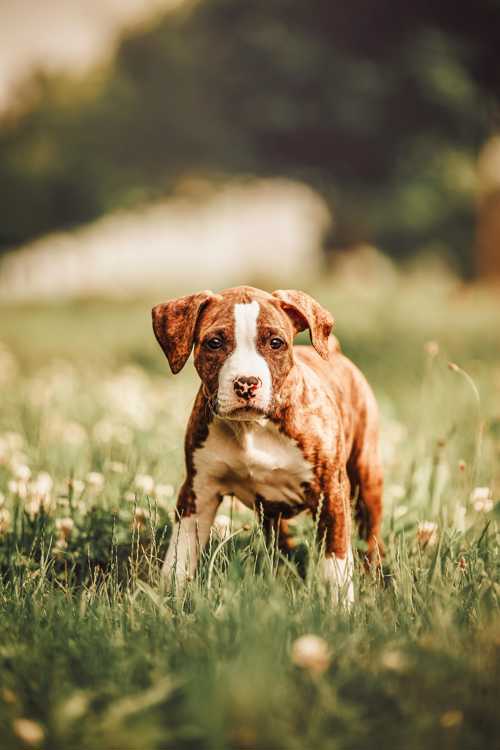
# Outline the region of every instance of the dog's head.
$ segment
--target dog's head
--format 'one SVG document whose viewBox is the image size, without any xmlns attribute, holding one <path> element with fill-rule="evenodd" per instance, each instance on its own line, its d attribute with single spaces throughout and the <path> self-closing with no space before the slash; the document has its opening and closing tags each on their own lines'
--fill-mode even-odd
<svg viewBox="0 0 500 750">
<path fill-rule="evenodd" d="M 156 337 L 168 360 L 173 373 L 180 372 L 194 347 L 194 364 L 203 383 L 205 393 L 215 413 L 222 418 L 246 420 L 257 419 L 270 413 L 282 386 L 293 366 L 293 338 L 298 332 L 309 329 L 313 346 L 322 357 L 328 358 L 328 340 L 333 324 L 332 316 L 306 293 L 293 290 L 279 290 L 271 294 L 251 287 L 244 286 L 225 290 L 218 294 L 204 291 L 158 305 L 153 308 L 153 327 Z"/>
</svg>

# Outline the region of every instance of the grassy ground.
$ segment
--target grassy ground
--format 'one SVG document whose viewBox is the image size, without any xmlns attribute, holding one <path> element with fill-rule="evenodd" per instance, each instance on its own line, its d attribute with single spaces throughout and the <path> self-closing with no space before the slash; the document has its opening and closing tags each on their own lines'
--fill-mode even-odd
<svg viewBox="0 0 500 750">
<path fill-rule="evenodd" d="M 499 735 L 498 678 L 500 643 L 497 507 L 493 503 L 500 495 L 500 306 L 491 293 L 460 288 L 451 281 L 429 273 L 408 278 L 393 277 L 361 286 L 326 282 L 314 291 L 338 318 L 338 334 L 345 350 L 360 364 L 373 384 L 383 413 L 383 450 L 386 472 L 384 537 L 387 549 L 385 586 L 358 570 L 356 577 L 356 604 L 349 614 L 332 610 L 318 577 L 310 526 L 300 522 L 295 530 L 301 542 L 295 561 L 285 562 L 263 544 L 261 531 L 251 516 L 227 500 L 199 573 L 181 602 L 158 594 L 158 570 L 182 473 L 182 436 L 196 381 L 190 369 L 173 379 L 149 329 L 149 307 L 156 299 L 127 304 L 96 302 L 0 309 L 0 746 L 5 750 L 30 746 L 58 750 L 113 750 L 259 748 L 264 750 L 342 748 L 485 748 Z M 317 634 L 307 653 L 300 636 Z"/>
</svg>

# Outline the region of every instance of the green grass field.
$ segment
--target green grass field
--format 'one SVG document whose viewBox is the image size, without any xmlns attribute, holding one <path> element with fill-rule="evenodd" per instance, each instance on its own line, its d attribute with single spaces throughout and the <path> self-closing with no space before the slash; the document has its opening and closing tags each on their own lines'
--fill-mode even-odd
<svg viewBox="0 0 500 750">
<path fill-rule="evenodd" d="M 224 749 L 307 750 L 366 748 L 490 748 L 499 737 L 500 582 L 498 577 L 500 470 L 500 300 L 485 290 L 464 288 L 448 278 L 429 272 L 351 287 L 328 280 L 312 291 L 335 314 L 340 343 L 371 380 L 381 407 L 386 478 L 384 536 L 387 552 L 384 584 L 356 568 L 356 603 L 350 613 L 333 610 L 317 574 L 311 524 L 297 522 L 298 549 L 295 560 L 283 560 L 264 544 L 257 520 L 227 499 L 196 579 L 178 602 L 158 592 L 159 566 L 168 539 L 176 491 L 182 478 L 182 438 L 197 383 L 191 368 L 172 378 L 150 330 L 150 307 L 158 298 L 128 303 L 94 301 L 0 308 L 0 747 L 4 750 L 27 747 L 72 750 Z M 308 633 L 321 637 L 306 654 L 297 639 Z"/>
</svg>

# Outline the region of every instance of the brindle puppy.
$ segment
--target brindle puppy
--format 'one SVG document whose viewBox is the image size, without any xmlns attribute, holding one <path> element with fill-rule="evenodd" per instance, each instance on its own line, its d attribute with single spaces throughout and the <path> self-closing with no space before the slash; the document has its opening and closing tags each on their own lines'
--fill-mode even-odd
<svg viewBox="0 0 500 750">
<path fill-rule="evenodd" d="M 209 290 L 157 305 L 153 310 L 153 329 L 174 373 L 180 372 L 194 346 L 194 364 L 202 381 L 188 425 L 185 443 L 186 476 L 177 500 L 178 522 L 174 529 L 163 569 L 166 579 L 180 586 L 194 574 L 201 548 L 205 545 L 222 496 L 234 495 L 251 508 L 259 509 L 268 530 L 274 528 L 282 548 L 288 548 L 287 519 L 306 509 L 318 515 L 319 543 L 324 546 L 323 570 L 337 601 L 339 589 L 343 589 L 348 604 L 353 601 L 350 499 L 354 496 L 360 533 L 368 545 L 368 558 L 379 562 L 381 552 L 382 472 L 379 450 L 378 409 L 370 386 L 355 365 L 342 355 L 336 339 L 330 335 L 334 323 L 330 313 L 304 292 L 291 290 L 269 293 L 245 285 L 215 294 Z M 293 346 L 294 335 L 308 328 L 313 346 Z"/>
</svg>

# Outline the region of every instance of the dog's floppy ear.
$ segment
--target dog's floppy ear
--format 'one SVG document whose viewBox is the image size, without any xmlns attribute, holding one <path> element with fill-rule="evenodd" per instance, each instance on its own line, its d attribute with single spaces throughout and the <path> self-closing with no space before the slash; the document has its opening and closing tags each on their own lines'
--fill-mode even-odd
<svg viewBox="0 0 500 750">
<path fill-rule="evenodd" d="M 297 290 L 277 290 L 272 293 L 279 301 L 282 308 L 287 314 L 293 323 L 296 334 L 309 328 L 312 345 L 323 358 L 327 359 L 329 353 L 328 340 L 334 324 L 334 320 L 330 313 L 308 294 Z"/>
<path fill-rule="evenodd" d="M 152 316 L 153 328 L 156 338 L 167 358 L 172 372 L 176 374 L 181 370 L 190 355 L 193 345 L 196 326 L 200 313 L 210 300 L 216 297 L 212 292 L 207 290 L 180 298 L 171 300 L 165 303 L 156 305 L 152 310 Z"/>
</svg>

